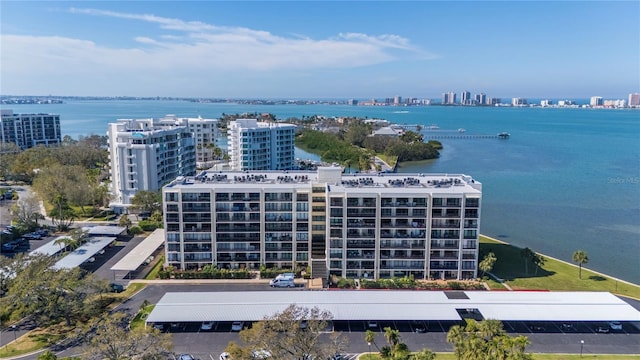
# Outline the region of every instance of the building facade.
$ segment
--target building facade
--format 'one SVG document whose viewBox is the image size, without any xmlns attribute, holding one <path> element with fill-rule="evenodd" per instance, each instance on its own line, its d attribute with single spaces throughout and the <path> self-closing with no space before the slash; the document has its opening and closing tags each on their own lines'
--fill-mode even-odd
<svg viewBox="0 0 640 360">
<path fill-rule="evenodd" d="M 231 169 L 239 171 L 252 170 L 286 170 L 294 168 L 294 157 L 295 124 L 287 124 L 260 122 L 255 119 L 238 119 L 228 125 L 228 147 Z"/>
<path fill-rule="evenodd" d="M 8 109 L 2 109 L 0 121 L 0 141 L 4 143 L 14 143 L 22 149 L 26 149 L 40 145 L 48 146 L 53 145 L 60 145 L 61 141 L 60 116 L 56 114 L 14 114 L 12 110 Z"/>
<path fill-rule="evenodd" d="M 196 148 L 196 164 L 198 168 L 207 168 L 212 166 L 214 162 L 222 156 L 222 152 L 216 153 L 217 141 L 219 136 L 218 125 L 218 119 L 206 119 L 201 117 L 195 118 L 181 118 L 174 115 L 166 115 L 165 117 L 158 119 L 158 123 L 164 126 L 187 126 L 192 133 Z"/>
<path fill-rule="evenodd" d="M 196 269 L 209 264 L 224 268 L 240 268 L 257 269 L 261 266 L 280 268 L 311 267 L 311 276 L 326 278 L 330 275 L 352 278 L 383 278 L 413 276 L 417 279 L 468 279 L 477 277 L 479 231 L 482 185 L 467 175 L 409 174 L 367 174 L 343 175 L 340 167 L 321 167 L 315 172 L 204 172 L 193 178 L 180 178 L 163 188 L 163 201 L 166 238 L 165 248 L 167 264 L 180 269 Z"/>
<path fill-rule="evenodd" d="M 196 171 L 196 155 L 193 135 L 187 126 L 163 126 L 155 119 L 122 119 L 108 125 L 109 154 L 111 169 L 111 192 L 113 197 L 111 207 L 115 209 L 122 209 L 130 205 L 132 199 L 139 190 L 155 191 L 179 176 L 194 175 Z"/>
<path fill-rule="evenodd" d="M 629 107 L 640 107 L 640 93 L 630 93 L 628 97 L 628 103 L 627 103 Z"/>
</svg>

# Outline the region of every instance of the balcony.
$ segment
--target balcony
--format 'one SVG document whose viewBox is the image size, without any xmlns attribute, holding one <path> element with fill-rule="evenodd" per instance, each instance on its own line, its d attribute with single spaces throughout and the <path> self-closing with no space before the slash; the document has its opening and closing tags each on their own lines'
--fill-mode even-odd
<svg viewBox="0 0 640 360">
<path fill-rule="evenodd" d="M 432 241 L 431 244 L 431 248 L 434 249 L 455 249 L 459 248 L 459 244 L 457 241 L 451 242 L 444 242 Z"/>
</svg>

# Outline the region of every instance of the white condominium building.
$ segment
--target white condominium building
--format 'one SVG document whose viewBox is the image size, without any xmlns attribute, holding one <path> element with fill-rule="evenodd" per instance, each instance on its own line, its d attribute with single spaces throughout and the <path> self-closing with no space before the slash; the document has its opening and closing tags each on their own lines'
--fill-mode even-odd
<svg viewBox="0 0 640 360">
<path fill-rule="evenodd" d="M 131 200 L 139 190 L 155 191 L 179 176 L 196 174 L 196 166 L 195 143 L 191 132 L 187 126 L 163 126 L 153 119 L 121 119 L 108 125 L 109 151 L 111 170 L 111 190 L 113 197 L 111 207 L 120 210 L 131 204 Z"/>
<path fill-rule="evenodd" d="M 14 143 L 22 149 L 26 149 L 40 145 L 59 145 L 61 141 L 60 116 L 56 114 L 14 114 L 12 110 L 3 108 L 0 112 L 1 116 L 0 121 L 0 142 L 7 143 Z"/>
<path fill-rule="evenodd" d="M 218 119 L 206 119 L 201 117 L 195 118 L 181 118 L 171 114 L 157 120 L 162 126 L 187 126 L 193 134 L 196 148 L 196 165 L 200 168 L 207 168 L 211 166 L 214 161 L 223 153 L 216 154 L 215 150 L 219 134 L 218 127 Z"/>
<path fill-rule="evenodd" d="M 283 170 L 292 169 L 294 165 L 294 153 L 295 125 L 291 124 L 260 122 L 255 119 L 238 119 L 228 125 L 228 150 L 232 169 L 237 171 L 252 170 Z"/>
<path fill-rule="evenodd" d="M 166 263 L 179 269 L 196 269 L 208 264 L 214 264 L 221 268 L 240 268 L 257 269 L 262 265 L 271 268 L 290 268 L 310 266 L 313 277 L 327 278 L 330 274 L 351 278 L 387 278 L 413 275 L 416 279 L 467 279 L 477 277 L 480 212 L 482 185 L 467 175 L 417 174 L 367 174 L 343 175 L 340 167 L 320 167 L 317 171 L 203 172 L 195 177 L 180 178 L 163 188 Z"/>
</svg>

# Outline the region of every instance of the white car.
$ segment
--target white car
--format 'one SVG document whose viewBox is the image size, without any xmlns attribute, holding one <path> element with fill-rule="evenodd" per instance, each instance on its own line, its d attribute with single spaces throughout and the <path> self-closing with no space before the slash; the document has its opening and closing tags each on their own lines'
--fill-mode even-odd
<svg viewBox="0 0 640 360">
<path fill-rule="evenodd" d="M 206 321 L 208 322 L 203 322 L 200 329 L 204 331 L 208 331 L 213 329 L 214 323 L 213 321 Z"/>
<path fill-rule="evenodd" d="M 613 321 L 614 322 L 609 322 L 609 326 L 611 329 L 612 330 L 617 331 L 622 330 L 622 326 L 621 322 Z"/>
<path fill-rule="evenodd" d="M 237 322 L 233 322 L 232 325 L 231 330 L 234 331 L 239 331 L 243 330 L 244 324 L 244 322 L 240 321 L 235 321 Z"/>
<path fill-rule="evenodd" d="M 271 353 L 268 351 L 263 349 L 261 350 L 256 350 L 252 352 L 252 359 L 259 360 L 261 360 L 266 359 L 271 357 Z"/>
<path fill-rule="evenodd" d="M 220 354 L 219 359 L 220 360 L 230 360 L 230 358 L 231 358 L 229 353 L 225 352 L 224 352 Z"/>
<path fill-rule="evenodd" d="M 369 329 L 370 328 L 377 328 L 378 326 L 377 322 L 375 321 L 368 321 L 367 325 Z"/>
</svg>

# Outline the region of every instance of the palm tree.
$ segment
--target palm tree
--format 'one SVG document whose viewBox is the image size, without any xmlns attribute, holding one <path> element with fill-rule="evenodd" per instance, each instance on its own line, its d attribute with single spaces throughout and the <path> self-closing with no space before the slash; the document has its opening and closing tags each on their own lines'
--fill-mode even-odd
<svg viewBox="0 0 640 360">
<path fill-rule="evenodd" d="M 380 351 L 379 347 L 378 346 L 375 341 L 375 335 L 377 334 L 370 330 L 367 330 L 365 333 L 365 342 L 367 342 L 369 344 L 373 343 L 377 350 Z"/>
<path fill-rule="evenodd" d="M 581 272 L 582 264 L 586 264 L 589 260 L 588 256 L 586 252 L 582 250 L 578 250 L 573 253 L 573 261 L 579 264 L 579 277 L 581 280 Z"/>
<path fill-rule="evenodd" d="M 384 328 L 385 332 L 385 337 L 387 341 L 392 348 L 394 348 L 400 343 L 401 339 L 399 330 L 393 329 L 390 327 L 386 327 Z"/>
</svg>

